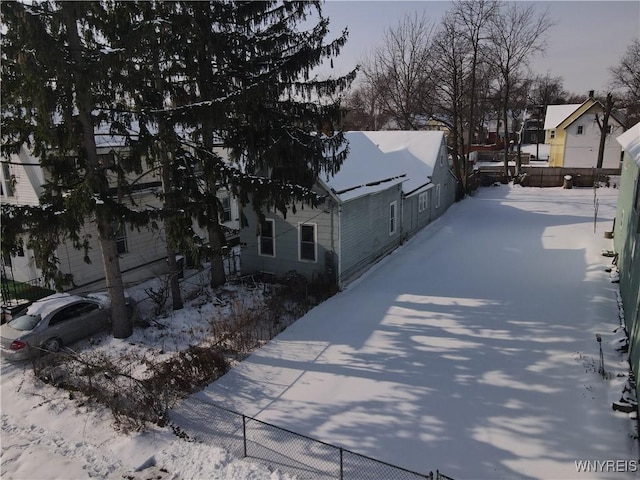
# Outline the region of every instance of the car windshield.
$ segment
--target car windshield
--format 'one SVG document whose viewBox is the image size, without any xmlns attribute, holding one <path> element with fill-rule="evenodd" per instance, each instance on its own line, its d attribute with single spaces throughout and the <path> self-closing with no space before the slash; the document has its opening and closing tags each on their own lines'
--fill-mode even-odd
<svg viewBox="0 0 640 480">
<path fill-rule="evenodd" d="M 16 330 L 23 331 L 28 331 L 33 329 L 37 325 L 41 318 L 40 315 L 22 315 L 8 322 L 8 325 L 12 328 Z"/>
</svg>

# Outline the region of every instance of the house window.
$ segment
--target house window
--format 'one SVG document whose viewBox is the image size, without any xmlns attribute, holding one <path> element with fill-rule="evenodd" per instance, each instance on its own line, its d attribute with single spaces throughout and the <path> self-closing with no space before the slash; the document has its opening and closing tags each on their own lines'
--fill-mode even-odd
<svg viewBox="0 0 640 480">
<path fill-rule="evenodd" d="M 299 260 L 316 261 L 316 224 L 299 224 Z"/>
<path fill-rule="evenodd" d="M 537 136 L 537 134 L 531 134 L 531 143 L 538 143 Z"/>
<path fill-rule="evenodd" d="M 106 168 L 114 168 L 116 165 L 115 152 L 112 151 L 108 153 L 98 154 L 98 161 L 101 167 Z"/>
<path fill-rule="evenodd" d="M 9 164 L 3 162 L 2 167 L 2 171 L 3 181 L 2 185 L 4 190 L 3 193 L 8 197 L 14 196 L 13 182 L 10 170 Z"/>
<path fill-rule="evenodd" d="M 418 212 L 420 213 L 426 211 L 428 207 L 428 194 L 429 193 L 425 192 L 419 195 L 418 200 Z"/>
<path fill-rule="evenodd" d="M 551 130 L 550 133 L 550 139 L 554 139 L 555 137 L 555 130 Z"/>
<path fill-rule="evenodd" d="M 266 219 L 260 224 L 259 249 L 259 254 L 264 256 L 268 256 L 275 257 L 275 221 L 272 219 Z"/>
<path fill-rule="evenodd" d="M 436 186 L 436 191 L 435 196 L 436 194 L 435 203 L 435 207 L 438 208 L 440 207 L 441 188 L 441 187 L 440 183 L 439 185 L 438 183 Z"/>
<path fill-rule="evenodd" d="M 584 133 L 584 126 L 582 125 L 578 125 L 577 128 L 577 135 L 583 135 Z"/>
<path fill-rule="evenodd" d="M 397 225 L 397 218 L 396 220 L 397 214 L 397 202 L 393 201 L 390 205 L 389 214 L 389 234 L 392 235 L 396 233 Z"/>
<path fill-rule="evenodd" d="M 126 230 L 124 226 L 121 226 L 116 235 L 117 254 L 121 254 L 128 253 L 128 246 Z"/>
<path fill-rule="evenodd" d="M 612 133 L 613 127 L 612 125 L 608 125 L 607 128 L 607 133 L 610 134 Z"/>
<path fill-rule="evenodd" d="M 231 204 L 230 197 L 226 196 L 228 197 L 224 197 L 221 199 L 222 211 L 222 219 L 223 223 L 226 222 L 230 222 L 231 220 Z"/>
</svg>

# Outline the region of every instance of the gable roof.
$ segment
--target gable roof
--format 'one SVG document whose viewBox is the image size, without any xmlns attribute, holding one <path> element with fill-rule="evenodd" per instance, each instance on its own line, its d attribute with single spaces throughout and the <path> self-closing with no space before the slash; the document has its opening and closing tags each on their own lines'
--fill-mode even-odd
<svg viewBox="0 0 640 480">
<path fill-rule="evenodd" d="M 551 130 L 556 128 L 568 117 L 584 104 L 566 104 L 564 105 L 549 105 L 547 108 L 543 130 Z"/>
<path fill-rule="evenodd" d="M 618 142 L 636 164 L 640 167 L 640 122 L 633 126 L 628 130 L 616 138 Z"/>
<path fill-rule="evenodd" d="M 345 133 L 349 146 L 349 154 L 338 172 L 334 175 L 324 179 L 327 186 L 337 195 L 340 200 L 345 201 L 386 189 L 401 182 L 403 194 L 408 194 L 427 185 L 434 170 L 444 138 L 444 131 L 359 131 Z"/>
</svg>

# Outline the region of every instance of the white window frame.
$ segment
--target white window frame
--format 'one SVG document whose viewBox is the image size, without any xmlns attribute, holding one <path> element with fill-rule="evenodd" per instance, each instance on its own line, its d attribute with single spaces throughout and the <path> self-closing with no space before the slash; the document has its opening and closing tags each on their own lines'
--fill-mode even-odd
<svg viewBox="0 0 640 480">
<path fill-rule="evenodd" d="M 551 130 L 550 133 L 550 139 L 555 139 L 555 130 Z"/>
<path fill-rule="evenodd" d="M 435 197 L 436 195 L 435 202 L 435 208 L 440 208 L 441 198 L 441 184 L 437 184 L 436 186 L 436 190 Z"/>
<path fill-rule="evenodd" d="M 15 192 L 14 191 L 13 178 L 11 172 L 10 165 L 6 163 L 2 163 L 2 186 L 3 194 L 7 197 L 14 197 Z"/>
<path fill-rule="evenodd" d="M 220 199 L 220 204 L 222 208 L 221 217 L 223 223 L 232 221 L 231 202 L 231 196 L 225 196 Z"/>
<path fill-rule="evenodd" d="M 317 223 L 298 223 L 298 257 L 299 261 L 306 262 L 317 263 Z M 302 233 L 303 227 L 309 227 L 313 228 L 313 259 L 307 258 L 302 258 L 302 249 L 303 243 Z M 303 242 L 307 244 L 311 242 L 309 242 Z"/>
<path fill-rule="evenodd" d="M 428 192 L 424 192 L 419 194 L 418 201 L 418 212 L 421 213 L 427 210 L 428 210 L 429 202 Z"/>
<path fill-rule="evenodd" d="M 584 133 L 584 126 L 582 125 L 577 125 L 576 135 L 583 135 Z"/>
<path fill-rule="evenodd" d="M 276 236 L 275 229 L 275 220 L 267 218 L 263 221 L 266 223 L 271 223 L 272 227 L 271 229 L 272 237 L 265 237 L 267 238 L 271 238 L 272 252 L 274 253 L 262 253 L 262 242 L 263 238 L 262 231 L 262 225 L 260 225 L 260 234 L 258 237 L 258 254 L 261 256 L 272 257 L 273 259 L 276 255 L 276 247 L 275 240 Z"/>
<path fill-rule="evenodd" d="M 120 229 L 116 233 L 116 241 L 117 251 L 118 255 L 129 253 L 128 239 L 127 236 L 126 226 L 122 225 Z"/>
<path fill-rule="evenodd" d="M 389 236 L 396 234 L 397 230 L 397 201 L 394 201 L 389 204 Z"/>
</svg>

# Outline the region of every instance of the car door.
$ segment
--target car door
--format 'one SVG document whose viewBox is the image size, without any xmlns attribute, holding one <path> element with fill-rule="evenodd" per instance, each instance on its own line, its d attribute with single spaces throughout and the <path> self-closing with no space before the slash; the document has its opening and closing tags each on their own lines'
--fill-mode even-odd
<svg viewBox="0 0 640 480">
<path fill-rule="evenodd" d="M 68 345 L 93 333 L 101 328 L 101 320 L 104 316 L 104 311 L 99 305 L 93 302 L 84 301 L 78 302 L 66 307 L 55 313 L 49 322 L 49 327 L 43 339 L 45 341 L 50 338 L 58 338 L 62 340 L 63 344 Z"/>
</svg>

